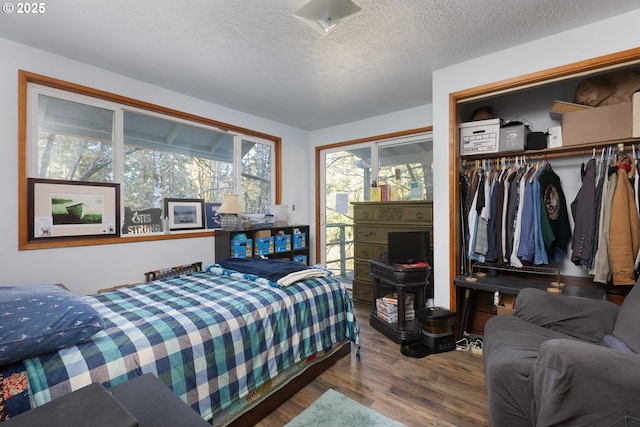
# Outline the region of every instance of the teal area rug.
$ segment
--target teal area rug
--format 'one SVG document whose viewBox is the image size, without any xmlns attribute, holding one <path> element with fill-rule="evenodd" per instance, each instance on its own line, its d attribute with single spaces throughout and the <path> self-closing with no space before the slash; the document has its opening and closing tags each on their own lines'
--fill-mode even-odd
<svg viewBox="0 0 640 427">
<path fill-rule="evenodd" d="M 337 427 L 406 427 L 405 425 L 386 417 L 330 388 L 309 407 L 291 421 L 284 426 L 287 427 L 316 427 L 320 426 Z"/>
</svg>

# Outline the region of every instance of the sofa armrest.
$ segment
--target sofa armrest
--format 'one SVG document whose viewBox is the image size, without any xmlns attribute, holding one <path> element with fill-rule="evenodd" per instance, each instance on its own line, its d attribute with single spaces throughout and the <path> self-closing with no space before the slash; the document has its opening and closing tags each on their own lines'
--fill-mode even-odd
<svg viewBox="0 0 640 427">
<path fill-rule="evenodd" d="M 533 412 L 537 419 L 532 421 L 534 425 L 610 425 L 621 423 L 627 417 L 638 417 L 640 413 L 640 355 L 624 353 L 605 347 L 569 339 L 553 339 L 545 342 L 541 347 L 531 377 L 535 408 Z"/>
<path fill-rule="evenodd" d="M 619 307 L 611 302 L 598 300 L 565 296 L 554 294 L 535 288 L 526 288 L 520 291 L 516 299 L 516 310 L 514 314 L 522 319 L 539 326 L 551 329 L 585 341 L 600 343 L 604 336 L 612 333 L 618 313 Z"/>
</svg>

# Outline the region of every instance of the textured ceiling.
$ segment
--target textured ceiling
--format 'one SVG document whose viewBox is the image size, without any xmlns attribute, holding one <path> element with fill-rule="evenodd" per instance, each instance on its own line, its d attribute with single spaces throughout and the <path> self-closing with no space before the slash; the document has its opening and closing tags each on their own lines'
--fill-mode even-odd
<svg viewBox="0 0 640 427">
<path fill-rule="evenodd" d="M 623 13 L 640 7 L 636 0 L 353 0 L 363 11 L 323 37 L 291 15 L 309 0 L 190 0 L 57 0 L 45 3 L 47 12 L 39 15 L 0 14 L 0 37 L 35 47 L 237 110 L 309 130 L 322 128 L 431 103 L 431 71 L 440 68 Z"/>
</svg>

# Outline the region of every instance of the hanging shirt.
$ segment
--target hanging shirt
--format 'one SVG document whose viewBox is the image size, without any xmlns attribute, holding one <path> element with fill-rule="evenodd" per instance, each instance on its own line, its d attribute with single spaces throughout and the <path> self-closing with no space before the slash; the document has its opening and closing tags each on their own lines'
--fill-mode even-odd
<svg viewBox="0 0 640 427">
<path fill-rule="evenodd" d="M 592 251 L 592 243 L 595 212 L 595 190 L 596 166 L 595 159 L 590 159 L 586 165 L 582 179 L 582 184 L 574 200 L 571 204 L 571 210 L 574 221 L 574 229 L 571 247 L 572 251 L 571 260 L 575 265 L 589 267 Z"/>
<path fill-rule="evenodd" d="M 628 159 L 623 159 L 618 163 L 617 178 L 617 183 L 613 197 L 611 214 L 612 220 L 610 224 L 610 253 L 611 267 L 613 271 L 613 285 L 635 285 L 635 261 L 640 245 L 640 227 L 635 200 L 634 192 L 628 176 L 631 166 Z"/>
<path fill-rule="evenodd" d="M 596 252 L 592 274 L 594 275 L 593 281 L 596 282 L 606 284 L 611 280 L 612 276 L 609 257 L 609 250 L 610 242 L 609 238 L 610 230 L 612 201 L 617 182 L 617 173 L 610 174 L 608 165 L 605 175 L 605 181 L 603 189 L 603 195 L 601 207 L 598 247 Z"/>
<path fill-rule="evenodd" d="M 520 230 L 520 237 L 517 256 L 523 264 L 529 264 L 533 263 L 535 252 L 534 227 L 533 220 L 534 222 L 533 208 L 534 204 L 533 199 L 533 192 L 531 179 L 535 173 L 535 168 L 531 167 L 523 177 L 523 185 L 520 187 L 523 188 L 522 207 L 522 212 Z"/>
<path fill-rule="evenodd" d="M 488 220 L 487 237 L 488 248 L 485 257 L 485 261 L 494 263 L 498 261 L 498 209 L 499 189 L 500 185 L 499 182 L 499 173 L 494 171 L 490 186 L 489 216 Z"/>
<path fill-rule="evenodd" d="M 541 202 L 539 177 L 545 172 L 546 168 L 540 168 L 536 176 L 532 185 L 533 196 L 534 232 L 534 265 L 545 265 L 549 263 L 547 253 L 545 249 L 544 240 L 542 234 L 540 222 Z"/>
<path fill-rule="evenodd" d="M 518 188 L 518 207 L 515 221 L 513 239 L 513 246 L 510 258 L 510 265 L 511 265 L 520 269 L 523 265 L 517 255 L 519 248 L 521 235 L 522 221 L 524 203 L 523 203 L 525 192 L 525 188 L 526 174 L 528 170 L 524 170 L 524 167 L 522 172 L 519 176 L 519 180 L 517 184 Z"/>
<path fill-rule="evenodd" d="M 605 178 L 607 174 L 607 161 L 601 160 L 598 164 L 597 169 L 598 171 L 596 179 L 595 195 L 594 200 L 594 213 L 595 215 L 593 223 L 592 236 L 592 247 L 591 256 L 589 262 L 589 268 L 592 269 L 594 265 L 596 252 L 597 252 L 599 241 L 599 235 L 601 216 L 601 207 L 602 203 Z"/>
<path fill-rule="evenodd" d="M 554 262 L 561 261 L 570 239 L 571 232 L 565 196 L 561 186 L 560 178 L 547 163 L 545 173 L 539 177 L 540 184 L 541 210 L 541 229 L 550 262 Z"/>
</svg>

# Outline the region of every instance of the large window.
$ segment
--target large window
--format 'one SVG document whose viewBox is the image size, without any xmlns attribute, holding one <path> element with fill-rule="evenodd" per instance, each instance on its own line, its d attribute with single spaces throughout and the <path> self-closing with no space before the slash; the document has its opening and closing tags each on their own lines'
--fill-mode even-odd
<svg viewBox="0 0 640 427">
<path fill-rule="evenodd" d="M 26 116 L 25 129 L 22 133 L 26 163 L 21 170 L 21 181 L 28 177 L 80 181 L 119 183 L 121 188 L 120 206 L 124 212 L 164 208 L 164 199 L 201 199 L 206 203 L 221 203 L 225 194 L 240 194 L 245 212 L 249 214 L 267 213 L 271 205 L 279 202 L 279 190 L 276 186 L 276 151 L 280 149 L 279 138 L 117 96 L 57 81 L 55 85 L 40 84 L 38 76 L 21 72 L 26 87 L 24 105 Z M 21 206 L 21 217 L 25 214 Z"/>
</svg>

